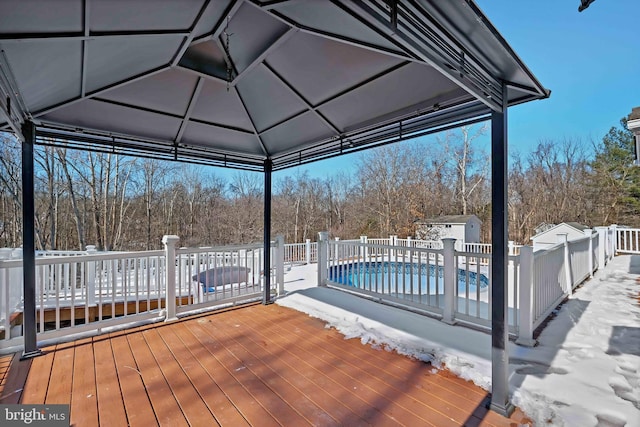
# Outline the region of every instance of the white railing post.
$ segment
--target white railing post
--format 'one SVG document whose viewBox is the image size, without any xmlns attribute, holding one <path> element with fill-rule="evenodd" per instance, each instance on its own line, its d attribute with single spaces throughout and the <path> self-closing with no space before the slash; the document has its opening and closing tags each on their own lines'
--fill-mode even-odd
<svg viewBox="0 0 640 427">
<path fill-rule="evenodd" d="M 617 251 L 618 247 L 618 235 L 617 224 L 612 224 L 611 223 L 610 228 L 612 231 L 613 238 L 611 240 L 611 250 L 608 257 L 610 259 L 612 259 L 615 255 Z"/>
<path fill-rule="evenodd" d="M 566 294 L 572 294 L 572 279 L 571 270 L 570 255 L 568 241 L 568 237 L 567 233 L 560 233 L 556 235 L 558 243 L 563 243 L 564 247 L 564 255 L 565 277 L 565 283 L 566 281 L 565 290 Z"/>
<path fill-rule="evenodd" d="M 390 246 L 391 246 L 395 247 L 397 244 L 397 235 L 390 235 Z M 389 255 L 389 261 L 395 261 L 396 259 L 396 251 L 395 249 L 391 249 Z"/>
<path fill-rule="evenodd" d="M 442 238 L 443 247 L 444 289 L 444 304 L 442 321 L 448 324 L 454 324 L 455 300 L 456 277 L 455 252 L 454 254 L 456 238 Z"/>
<path fill-rule="evenodd" d="M 512 240 L 508 241 L 508 255 L 515 255 L 515 246 L 514 241 L 510 241 Z"/>
<path fill-rule="evenodd" d="M 368 242 L 368 237 L 366 236 L 360 236 L 360 241 L 362 245 L 362 251 L 361 255 L 364 262 L 366 262 L 368 258 L 368 247 L 366 246 Z"/>
<path fill-rule="evenodd" d="M 531 246 L 523 246 L 520 248 L 519 287 L 519 323 L 518 336 L 516 343 L 524 346 L 533 347 L 536 342 L 533 338 L 533 325 L 534 321 L 533 316 L 534 284 L 533 266 L 534 262 L 533 249 Z"/>
<path fill-rule="evenodd" d="M 306 239 L 305 242 L 305 261 L 308 266 L 311 262 L 311 241 L 310 239 Z"/>
<path fill-rule="evenodd" d="M 317 255 L 318 261 L 318 286 L 326 286 L 328 267 L 328 245 L 329 233 L 325 231 L 326 232 L 318 232 L 318 251 Z"/>
<path fill-rule="evenodd" d="M 596 227 L 596 231 L 598 236 L 598 268 L 603 269 L 606 263 L 606 259 L 607 237 L 608 227 L 604 227 L 600 226 L 601 227 Z"/>
<path fill-rule="evenodd" d="M 165 246 L 165 261 L 166 273 L 165 282 L 166 286 L 165 299 L 166 314 L 165 321 L 176 320 L 176 245 L 179 240 L 179 237 L 175 235 L 164 235 L 162 241 Z"/>
<path fill-rule="evenodd" d="M 593 246 L 592 229 L 587 229 L 583 230 L 584 234 L 588 237 L 589 241 L 588 258 L 589 278 L 593 278 L 594 267 L 593 262 Z"/>
<path fill-rule="evenodd" d="M 91 306 L 95 305 L 96 301 L 95 287 L 96 271 L 96 261 L 89 261 L 87 264 L 87 279 L 86 286 L 87 304 Z M 86 252 L 91 255 L 97 253 L 96 246 L 94 245 L 86 245 Z"/>
<path fill-rule="evenodd" d="M 284 251 L 285 247 L 284 242 L 284 235 L 278 235 L 275 240 L 276 246 L 276 254 L 275 258 L 276 264 L 276 280 L 278 287 L 278 295 L 280 296 L 284 294 Z"/>
</svg>

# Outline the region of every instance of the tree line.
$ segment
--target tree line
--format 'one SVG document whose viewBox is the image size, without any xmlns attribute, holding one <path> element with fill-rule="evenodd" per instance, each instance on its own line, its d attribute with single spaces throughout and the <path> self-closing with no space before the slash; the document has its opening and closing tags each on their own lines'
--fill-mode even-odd
<svg viewBox="0 0 640 427">
<path fill-rule="evenodd" d="M 142 250 L 159 248 L 162 234 L 178 234 L 184 246 L 220 245 L 262 241 L 263 178 L 261 173 L 239 172 L 227 179 L 218 176 L 213 168 L 107 153 L 85 152 L 50 146 L 37 146 L 35 154 L 36 168 L 36 244 L 39 249 L 80 249 L 92 244 L 103 250 Z M 364 152 L 353 169 L 322 178 L 311 178 L 308 173 L 298 172 L 274 180 L 272 207 L 272 235 L 283 234 L 287 243 L 315 239 L 318 231 L 328 230 L 332 235 L 347 238 L 396 234 L 402 237 L 415 235 L 415 221 L 447 214 L 476 214 L 483 222 L 482 239 L 490 242 L 491 199 L 490 194 L 490 153 L 479 142 L 487 130 L 485 125 L 450 131 L 427 143 L 423 141 L 395 144 Z M 586 145 L 574 139 L 540 141 L 534 150 L 526 154 L 514 153 L 509 160 L 509 239 L 527 244 L 538 224 L 575 221 L 591 226 L 615 223 L 639 227 L 640 223 L 640 168 L 633 166 L 634 140 L 623 120 L 600 141 Z M 20 145 L 11 135 L 2 134 L 0 161 L 0 247 L 19 247 L 22 238 L 20 163 Z"/>
</svg>

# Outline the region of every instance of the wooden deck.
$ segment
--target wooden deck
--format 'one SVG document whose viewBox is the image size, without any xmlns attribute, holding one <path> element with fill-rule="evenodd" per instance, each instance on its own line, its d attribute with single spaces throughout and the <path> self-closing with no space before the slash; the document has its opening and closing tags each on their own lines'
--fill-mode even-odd
<svg viewBox="0 0 640 427">
<path fill-rule="evenodd" d="M 274 305 L 252 305 L 160 325 L 151 325 L 45 348 L 45 354 L 29 361 L 19 361 L 19 355 L 0 356 L 0 403 L 58 403 L 71 405 L 71 423 L 75 426 L 148 426 L 152 425 L 233 426 L 373 425 L 438 426 L 516 426 L 526 422 L 519 410 L 508 420 L 484 408 L 489 395 L 483 390 L 444 371 L 436 371 L 431 365 L 361 344 L 358 340 L 346 340 L 335 330 L 325 329 L 323 322 L 293 310 Z"/>
</svg>

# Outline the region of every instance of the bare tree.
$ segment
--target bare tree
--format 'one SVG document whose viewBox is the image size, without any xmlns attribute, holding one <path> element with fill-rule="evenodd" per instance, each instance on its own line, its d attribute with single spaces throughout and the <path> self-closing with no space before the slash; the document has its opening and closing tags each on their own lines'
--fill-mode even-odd
<svg viewBox="0 0 640 427">
<path fill-rule="evenodd" d="M 0 194 L 2 198 L 2 213 L 0 234 L 3 246 L 16 247 L 20 245 L 21 241 L 21 231 L 22 229 L 20 220 L 21 210 L 21 169 L 20 144 L 16 139 L 4 133 L 0 133 Z"/>
<path fill-rule="evenodd" d="M 447 131 L 443 139 L 439 139 L 439 143 L 446 147 L 446 151 L 451 160 L 455 173 L 455 196 L 456 200 L 459 205 L 459 213 L 464 215 L 468 214 L 477 207 L 472 205 L 471 200 L 473 196 L 479 193 L 482 189 L 482 185 L 488 178 L 489 162 L 486 153 L 479 149 L 476 142 L 481 136 L 485 135 L 488 128 L 486 124 L 480 127 L 472 127 L 464 126 L 456 130 Z"/>
</svg>

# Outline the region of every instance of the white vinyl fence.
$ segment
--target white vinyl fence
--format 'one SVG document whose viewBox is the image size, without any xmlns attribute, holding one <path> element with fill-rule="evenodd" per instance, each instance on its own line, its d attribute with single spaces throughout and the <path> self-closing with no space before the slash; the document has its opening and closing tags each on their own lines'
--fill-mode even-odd
<svg viewBox="0 0 640 427">
<path fill-rule="evenodd" d="M 37 336 L 39 341 L 57 339 L 79 333 L 95 333 L 111 327 L 129 323 L 172 319 L 177 316 L 262 297 L 265 273 L 271 275 L 272 293 L 281 294 L 284 290 L 284 264 L 318 263 L 318 284 L 333 286 L 387 303 L 426 313 L 449 323 L 460 322 L 488 329 L 490 325 L 491 301 L 491 246 L 487 244 L 460 244 L 451 239 L 436 241 L 361 236 L 360 240 L 329 240 L 325 232 L 321 241 L 287 244 L 279 236 L 271 248 L 271 265 L 266 272 L 263 265 L 264 249 L 261 244 L 202 248 L 176 248 L 177 236 L 164 236 L 165 250 L 138 252 L 98 252 L 94 250 L 46 253 L 37 254 L 36 263 Z M 610 260 L 615 253 L 639 253 L 640 229 L 617 228 L 612 226 L 586 230 L 584 238 L 560 242 L 551 248 L 533 253 L 531 247 L 510 245 L 507 298 L 509 328 L 521 344 L 532 345 L 534 331 L 572 290 Z M 22 263 L 20 250 L 0 249 L 0 350 L 22 345 Z"/>
<path fill-rule="evenodd" d="M 640 229 L 626 228 L 616 228 L 615 230 L 616 236 L 616 240 L 615 238 L 616 245 L 615 249 L 620 253 L 633 254 L 640 254 Z"/>
<path fill-rule="evenodd" d="M 402 239 L 392 236 L 388 239 L 372 239 L 364 236 L 358 241 L 328 240 L 325 233 L 321 233 L 318 250 L 319 258 L 318 285 L 327 285 L 363 295 L 385 303 L 423 312 L 449 323 L 460 322 L 490 329 L 491 299 L 491 246 L 487 244 L 456 245 L 454 238 L 438 242 Z M 508 263 L 507 315 L 510 332 L 517 337 L 518 342 L 525 345 L 533 345 L 533 332 L 575 288 L 611 259 L 614 236 L 607 227 L 601 227 L 595 233 L 586 229 L 584 237 L 571 241 L 563 241 L 548 249 L 534 253 L 531 247 L 510 245 Z"/>
<path fill-rule="evenodd" d="M 264 249 L 262 245 L 251 245 L 199 248 L 176 248 L 177 236 L 164 236 L 165 250 L 138 252 L 98 252 L 94 251 L 37 256 L 36 261 L 36 321 L 38 341 L 53 340 L 81 333 L 98 333 L 106 328 L 133 323 L 172 319 L 179 315 L 261 298 L 265 271 L 263 264 Z M 0 350 L 22 346 L 22 328 L 23 282 L 22 261 L 20 251 L 2 250 L 0 262 Z M 284 270 L 275 264 L 283 265 L 284 245 L 279 237 L 270 249 L 272 265 L 266 273 L 271 275 L 272 292 L 282 292 L 284 283 Z"/>
<path fill-rule="evenodd" d="M 309 238 L 303 243 L 299 243 L 285 244 L 284 249 L 284 262 L 288 264 L 308 264 L 317 262 L 317 242 L 311 242 Z"/>
</svg>

